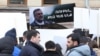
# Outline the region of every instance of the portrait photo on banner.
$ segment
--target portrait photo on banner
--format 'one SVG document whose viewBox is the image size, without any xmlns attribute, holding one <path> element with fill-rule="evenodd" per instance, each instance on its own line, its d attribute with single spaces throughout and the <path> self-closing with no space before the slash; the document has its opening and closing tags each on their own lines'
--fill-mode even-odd
<svg viewBox="0 0 100 56">
<path fill-rule="evenodd" d="M 57 5 L 49 6 L 37 7 L 33 7 L 29 8 L 29 23 L 31 27 L 37 29 L 37 28 L 44 29 L 44 28 L 47 29 L 61 29 L 72 28 L 73 27 L 73 16 L 75 15 L 73 15 L 75 4 L 73 3 L 69 4 Z M 68 25 L 72 24 L 72 26 L 69 26 L 68 28 L 67 24 L 70 24 Z"/>
</svg>

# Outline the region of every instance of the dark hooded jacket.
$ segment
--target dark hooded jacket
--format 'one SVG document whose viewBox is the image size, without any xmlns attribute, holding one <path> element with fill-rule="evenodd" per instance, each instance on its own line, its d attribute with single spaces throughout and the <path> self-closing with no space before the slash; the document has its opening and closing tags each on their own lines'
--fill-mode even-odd
<svg viewBox="0 0 100 56">
<path fill-rule="evenodd" d="M 12 51 L 13 53 L 14 46 L 16 43 L 15 39 L 16 41 L 16 30 L 14 28 L 12 29 L 7 32 L 6 31 L 5 37 L 1 38 L 0 41 L 0 56 L 12 56 Z"/>
</svg>

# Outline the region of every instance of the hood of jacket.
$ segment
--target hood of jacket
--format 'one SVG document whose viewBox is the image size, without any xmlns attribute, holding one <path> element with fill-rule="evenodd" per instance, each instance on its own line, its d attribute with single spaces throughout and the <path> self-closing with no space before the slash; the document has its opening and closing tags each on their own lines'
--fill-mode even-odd
<svg viewBox="0 0 100 56">
<path fill-rule="evenodd" d="M 5 33 L 5 37 L 11 37 L 15 39 L 16 39 L 16 30 L 17 29 L 13 28 L 9 30 Z"/>
<path fill-rule="evenodd" d="M 78 51 L 87 56 L 91 56 L 91 54 L 90 47 L 87 45 L 83 45 L 79 46 L 75 48 L 72 49 L 76 49 L 74 50 Z M 76 56 L 77 56 L 77 55 L 76 54 Z"/>
</svg>

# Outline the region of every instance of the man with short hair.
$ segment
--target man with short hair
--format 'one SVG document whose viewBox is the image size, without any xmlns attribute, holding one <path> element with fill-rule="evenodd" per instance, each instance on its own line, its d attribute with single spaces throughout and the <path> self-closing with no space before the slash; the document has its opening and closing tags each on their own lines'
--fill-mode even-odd
<svg viewBox="0 0 100 56">
<path fill-rule="evenodd" d="M 27 34 L 28 30 L 27 30 L 23 32 L 23 39 L 24 43 L 23 41 L 23 45 L 24 47 L 27 41 Z"/>
<path fill-rule="evenodd" d="M 27 40 L 26 44 L 22 49 L 21 54 L 20 52 L 20 56 L 40 56 L 43 50 L 44 49 L 40 46 L 39 41 L 40 43 L 40 33 L 38 31 L 34 30 L 29 30 L 27 33 Z"/>
<path fill-rule="evenodd" d="M 56 50 L 56 46 L 54 42 L 52 41 L 47 41 L 45 44 L 46 51 L 43 52 L 42 56 L 60 56 L 60 55 Z"/>
<path fill-rule="evenodd" d="M 81 36 L 77 33 L 73 33 L 68 36 L 67 37 L 67 45 L 68 49 L 65 55 L 66 56 L 91 56 L 90 49 L 90 47 L 89 46 L 85 44 L 86 45 L 80 45 L 80 40 Z"/>
</svg>

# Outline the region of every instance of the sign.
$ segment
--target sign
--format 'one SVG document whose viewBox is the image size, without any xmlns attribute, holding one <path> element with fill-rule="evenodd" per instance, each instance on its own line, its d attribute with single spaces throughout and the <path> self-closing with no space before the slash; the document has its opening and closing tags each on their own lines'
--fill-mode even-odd
<svg viewBox="0 0 100 56">
<path fill-rule="evenodd" d="M 73 12 L 75 5 L 74 3 L 71 4 L 65 4 L 61 5 L 49 6 L 45 7 L 47 6 L 43 7 L 31 7 L 29 10 L 30 24 L 32 26 L 38 26 L 51 24 L 65 22 L 73 22 L 73 18 L 74 14 L 73 15 L 74 10 Z"/>
</svg>

